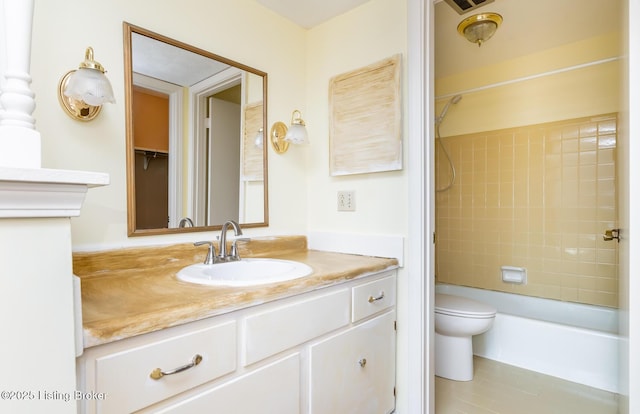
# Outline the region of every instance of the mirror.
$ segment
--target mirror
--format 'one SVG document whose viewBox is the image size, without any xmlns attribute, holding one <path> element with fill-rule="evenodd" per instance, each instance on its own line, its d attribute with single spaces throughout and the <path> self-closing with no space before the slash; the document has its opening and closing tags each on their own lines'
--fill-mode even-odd
<svg viewBox="0 0 640 414">
<path fill-rule="evenodd" d="M 220 229 L 223 222 L 233 219 L 245 227 L 268 226 L 267 147 L 263 140 L 266 127 L 267 73 L 125 22 L 124 30 L 127 172 L 128 230 L 130 236 L 162 234 Z"/>
</svg>

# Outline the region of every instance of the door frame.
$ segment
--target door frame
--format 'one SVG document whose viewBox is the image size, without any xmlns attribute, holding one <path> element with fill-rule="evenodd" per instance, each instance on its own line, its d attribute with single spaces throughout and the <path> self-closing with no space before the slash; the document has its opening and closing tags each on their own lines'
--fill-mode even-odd
<svg viewBox="0 0 640 414">
<path fill-rule="evenodd" d="M 182 201 L 183 189 L 183 152 L 182 147 L 183 115 L 183 92 L 180 86 L 135 73 L 133 75 L 133 84 L 147 89 L 168 95 L 169 99 L 169 140 L 168 171 L 168 210 L 169 220 L 168 224 L 169 228 L 178 227 L 179 221 L 183 215 Z"/>
<path fill-rule="evenodd" d="M 434 0 L 408 0 L 408 60 L 409 176 L 409 204 L 408 283 L 409 287 L 408 306 L 409 312 L 408 323 L 408 413 L 434 413 L 433 332 L 433 312 L 434 254 L 431 239 L 434 230 L 433 169 L 433 153 L 428 143 L 433 140 L 434 98 L 433 80 L 434 64 L 433 52 L 434 40 L 433 27 Z M 626 80 L 621 108 L 623 115 L 622 128 L 627 147 L 624 155 L 628 164 L 628 179 L 621 190 L 629 193 L 622 201 L 620 227 L 629 235 L 640 234 L 640 193 L 631 191 L 640 184 L 640 162 L 631 162 L 640 159 L 640 142 L 630 137 L 640 137 L 640 117 L 627 115 L 640 113 L 640 23 L 640 0 L 623 0 L 623 10 L 621 18 L 625 19 L 622 39 L 625 44 L 624 76 Z M 640 413 L 640 354 L 629 351 L 640 347 L 640 297 L 632 298 L 632 292 L 640 292 L 640 255 L 629 254 L 640 249 L 640 242 L 629 236 L 621 245 L 620 268 L 620 295 L 623 305 L 621 324 L 622 343 L 620 358 L 620 379 L 623 391 L 620 407 L 622 413 Z"/>
<path fill-rule="evenodd" d="M 242 84 L 242 100 L 241 107 L 244 107 L 245 85 L 242 70 L 234 67 L 230 67 L 190 87 L 189 92 L 191 107 L 194 108 L 190 122 L 190 134 L 193 138 L 189 144 L 189 165 L 193 167 L 188 171 L 188 181 L 187 210 L 192 213 L 192 218 L 197 227 L 205 225 L 207 215 L 205 211 L 207 192 L 207 181 L 206 176 L 208 168 L 206 157 L 207 130 L 210 126 L 210 120 L 207 111 L 207 101 L 210 96 L 236 85 Z"/>
<path fill-rule="evenodd" d="M 434 413 L 435 408 L 434 397 L 433 340 L 434 264 L 435 250 L 432 242 L 435 222 L 434 181 L 434 147 L 427 144 L 433 141 L 434 98 L 433 27 L 434 4 L 432 0 L 408 0 L 407 6 L 408 18 L 407 72 L 408 76 L 408 164 L 408 230 L 407 257 L 408 279 L 408 308 L 407 333 L 408 337 L 407 372 L 407 413 Z"/>
<path fill-rule="evenodd" d="M 640 111 L 640 26 L 637 22 L 640 17 L 640 0 L 623 0 L 621 16 L 623 29 L 622 40 L 624 47 L 622 52 L 623 58 L 623 77 L 620 128 L 618 151 L 619 169 L 619 227 L 621 231 L 619 259 L 620 336 L 619 378 L 621 391 L 620 406 L 620 413 L 640 413 L 640 355 L 635 351 L 640 345 L 640 298 L 637 294 L 640 290 L 640 256 L 632 253 L 640 250 L 640 242 L 632 236 L 640 233 L 640 195 L 636 190 L 640 182 L 640 145 L 637 139 L 640 135 L 640 119 L 637 115 Z"/>
</svg>

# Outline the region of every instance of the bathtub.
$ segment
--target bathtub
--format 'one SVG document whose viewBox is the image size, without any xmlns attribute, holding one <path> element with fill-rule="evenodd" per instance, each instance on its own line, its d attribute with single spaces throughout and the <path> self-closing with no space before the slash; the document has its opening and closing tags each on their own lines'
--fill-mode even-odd
<svg viewBox="0 0 640 414">
<path fill-rule="evenodd" d="M 473 349 L 475 355 L 604 390 L 618 393 L 618 325 L 616 309 L 532 297 L 488 290 L 443 284 L 436 284 L 436 292 L 462 296 L 493 305 L 498 311 L 493 326 L 487 333 L 473 337 Z"/>
</svg>

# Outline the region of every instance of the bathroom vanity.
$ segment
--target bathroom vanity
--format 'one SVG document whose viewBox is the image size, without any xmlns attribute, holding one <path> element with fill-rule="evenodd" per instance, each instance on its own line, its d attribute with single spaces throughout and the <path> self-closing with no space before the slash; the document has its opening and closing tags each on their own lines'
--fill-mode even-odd
<svg viewBox="0 0 640 414">
<path fill-rule="evenodd" d="M 278 257 L 302 262 L 315 269 L 310 276 L 282 283 L 240 288 L 201 286 L 180 281 L 175 276 L 176 270 L 194 259 L 192 245 L 151 249 L 164 256 L 159 265 L 145 268 L 135 261 L 146 260 L 151 251 L 111 253 L 122 256 L 88 255 L 74 258 L 74 270 L 82 279 L 85 351 L 77 360 L 79 389 L 95 397 L 81 402 L 81 412 L 92 413 L 158 412 L 169 413 L 217 412 L 258 413 L 390 413 L 395 408 L 396 260 L 307 250 L 305 238 L 279 239 Z M 240 255 L 275 257 L 272 249 L 252 240 Z M 105 271 L 105 263 L 114 263 Z"/>
</svg>

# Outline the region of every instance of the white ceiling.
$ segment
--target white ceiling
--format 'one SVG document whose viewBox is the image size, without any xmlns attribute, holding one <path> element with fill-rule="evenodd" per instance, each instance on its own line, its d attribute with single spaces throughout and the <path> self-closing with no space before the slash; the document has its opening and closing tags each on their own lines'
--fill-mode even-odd
<svg viewBox="0 0 640 414">
<path fill-rule="evenodd" d="M 181 86 L 191 86 L 220 72 L 230 66 L 209 58 L 133 32 L 132 37 L 132 68 L 133 72 Z"/>
<path fill-rule="evenodd" d="M 365 3 L 370 0 L 255 0 L 259 3 L 304 28 L 311 28 L 338 15 L 342 14 L 356 7 Z"/>
<path fill-rule="evenodd" d="M 436 74 L 438 78 L 507 60 L 618 30 L 619 0 L 496 0 L 467 14 L 460 15 L 444 2 L 436 0 L 435 11 L 435 58 Z M 504 21 L 494 36 L 480 47 L 469 42 L 457 32 L 457 25 L 465 18 L 476 13 L 496 12 L 502 15 Z"/>
</svg>

